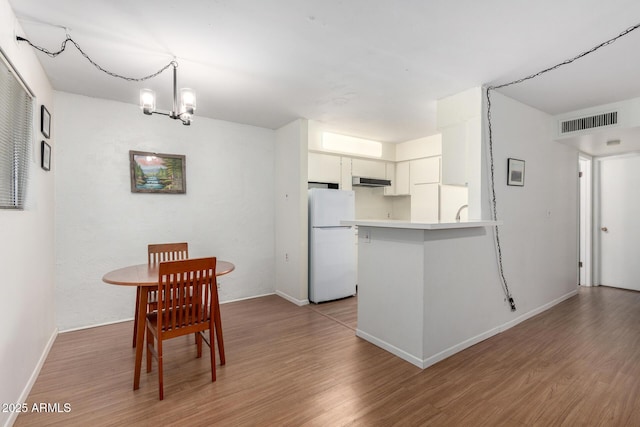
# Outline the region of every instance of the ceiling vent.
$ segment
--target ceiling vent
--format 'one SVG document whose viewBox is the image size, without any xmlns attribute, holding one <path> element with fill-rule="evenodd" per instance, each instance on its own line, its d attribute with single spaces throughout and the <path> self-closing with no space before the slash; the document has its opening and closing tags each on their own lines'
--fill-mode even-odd
<svg viewBox="0 0 640 427">
<path fill-rule="evenodd" d="M 589 129 L 615 125 L 618 123 L 618 112 L 616 111 L 596 115 L 564 121 L 561 122 L 561 134 L 564 134 L 581 131 Z"/>
</svg>

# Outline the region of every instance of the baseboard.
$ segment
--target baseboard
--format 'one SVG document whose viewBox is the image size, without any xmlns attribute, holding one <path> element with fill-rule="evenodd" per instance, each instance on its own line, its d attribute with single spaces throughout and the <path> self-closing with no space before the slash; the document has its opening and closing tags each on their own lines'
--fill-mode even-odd
<svg viewBox="0 0 640 427">
<path fill-rule="evenodd" d="M 258 298 L 274 295 L 276 294 L 274 293 L 269 293 L 265 294 L 257 295 L 246 297 L 224 301 L 220 301 L 221 305 L 234 302 L 243 301 Z"/>
<path fill-rule="evenodd" d="M 309 304 L 309 300 L 308 299 L 302 300 L 297 299 L 290 296 L 282 292 L 277 290 L 275 294 L 292 303 L 297 305 L 300 306 L 308 305 Z"/>
<path fill-rule="evenodd" d="M 577 295 L 578 289 L 572 291 L 554 300 L 505 323 L 464 341 L 427 358 L 422 361 L 423 369 L 428 367 L 452 355 L 511 328 L 522 322 L 531 318 L 547 310 L 573 296 Z"/>
<path fill-rule="evenodd" d="M 95 328 L 98 327 L 111 325 L 130 321 L 132 321 L 135 319 L 132 317 L 128 318 L 96 324 L 84 326 L 67 329 L 59 331 L 60 334 L 77 331 Z"/>
<path fill-rule="evenodd" d="M 66 329 L 58 332 L 60 333 L 64 333 L 90 329 L 98 327 L 121 323 L 126 322 L 132 321 L 135 319 L 133 317 L 95 324 L 68 329 Z M 220 301 L 220 305 L 229 303 L 257 298 L 273 295 L 275 293 L 270 293 L 266 294 L 252 296 L 224 301 Z"/>
<path fill-rule="evenodd" d="M 434 355 L 422 360 L 422 368 L 424 369 L 437 363 L 449 357 L 474 345 L 500 333 L 504 330 L 500 327 L 496 327 L 466 340 Z"/>
<path fill-rule="evenodd" d="M 500 332 L 504 331 L 513 327 L 520 323 L 545 311 L 573 296 L 577 295 L 578 289 L 576 289 L 550 302 L 528 312 L 504 324 L 500 328 Z"/>
<path fill-rule="evenodd" d="M 57 328 L 55 328 L 46 345 L 32 373 L 19 398 L 18 403 L 22 404 L 26 402 L 31 390 L 35 383 L 45 362 L 59 332 Z M 9 427 L 14 424 L 19 414 L 18 412 L 11 412 L 11 413 L 5 424 L 5 427 Z"/>
<path fill-rule="evenodd" d="M 531 318 L 576 295 L 579 291 L 576 289 L 554 300 L 503 324 L 486 331 L 452 346 L 440 352 L 422 359 L 369 334 L 356 328 L 356 335 L 375 345 L 420 368 L 424 369 L 437 363 L 447 358 L 476 344 L 511 328 L 522 322 Z"/>
<path fill-rule="evenodd" d="M 356 329 L 356 336 L 357 336 L 385 350 L 406 361 L 422 369 L 424 369 L 422 360 L 419 358 L 403 350 L 373 336 L 359 329 Z"/>
</svg>

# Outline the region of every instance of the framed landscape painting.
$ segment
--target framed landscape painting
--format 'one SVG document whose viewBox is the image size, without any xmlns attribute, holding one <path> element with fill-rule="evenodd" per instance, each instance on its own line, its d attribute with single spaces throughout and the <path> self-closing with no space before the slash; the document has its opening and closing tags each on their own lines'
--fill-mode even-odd
<svg viewBox="0 0 640 427">
<path fill-rule="evenodd" d="M 135 193 L 160 193 L 179 194 L 186 193 L 186 159 L 184 155 L 163 154 L 137 151 L 129 151 L 130 163 L 131 191 Z"/>
</svg>

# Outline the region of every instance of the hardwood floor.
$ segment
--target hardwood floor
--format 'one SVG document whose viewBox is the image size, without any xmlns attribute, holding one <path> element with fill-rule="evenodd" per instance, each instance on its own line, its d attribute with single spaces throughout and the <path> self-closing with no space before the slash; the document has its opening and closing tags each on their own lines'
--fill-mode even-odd
<svg viewBox="0 0 640 427">
<path fill-rule="evenodd" d="M 60 334 L 26 403 L 70 403 L 69 413 L 25 413 L 18 416 L 15 426 L 195 425 L 291 425 L 333 426 L 344 425 L 525 426 L 575 425 L 640 426 L 640 293 L 602 287 L 581 289 L 577 296 L 501 334 L 480 343 L 423 371 L 355 336 L 348 321 L 331 319 L 331 311 L 342 312 L 349 301 L 340 304 L 299 307 L 273 296 L 222 305 L 227 365 L 218 367 L 217 382 L 211 383 L 207 354 L 197 360 L 192 336 L 168 341 L 165 352 L 165 401 L 158 401 L 156 366 L 149 375 L 143 371 L 140 390 L 132 391 L 134 353 L 130 341 L 132 322 Z"/>
<path fill-rule="evenodd" d="M 310 304 L 309 308 L 330 318 L 355 331 L 357 326 L 357 296 L 319 304 Z"/>
</svg>

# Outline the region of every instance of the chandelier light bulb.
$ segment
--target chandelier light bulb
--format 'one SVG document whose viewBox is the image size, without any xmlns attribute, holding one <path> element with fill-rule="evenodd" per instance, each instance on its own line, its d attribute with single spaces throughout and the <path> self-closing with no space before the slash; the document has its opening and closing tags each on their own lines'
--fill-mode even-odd
<svg viewBox="0 0 640 427">
<path fill-rule="evenodd" d="M 192 89 L 188 88 L 184 88 L 180 90 L 181 95 L 180 97 L 181 101 L 180 112 L 190 114 L 188 115 L 193 115 L 196 108 L 196 97 L 195 93 Z"/>
<path fill-rule="evenodd" d="M 151 115 L 155 111 L 156 107 L 156 100 L 154 91 L 147 89 L 142 89 L 140 92 L 140 108 L 143 110 L 144 114 Z"/>
</svg>

